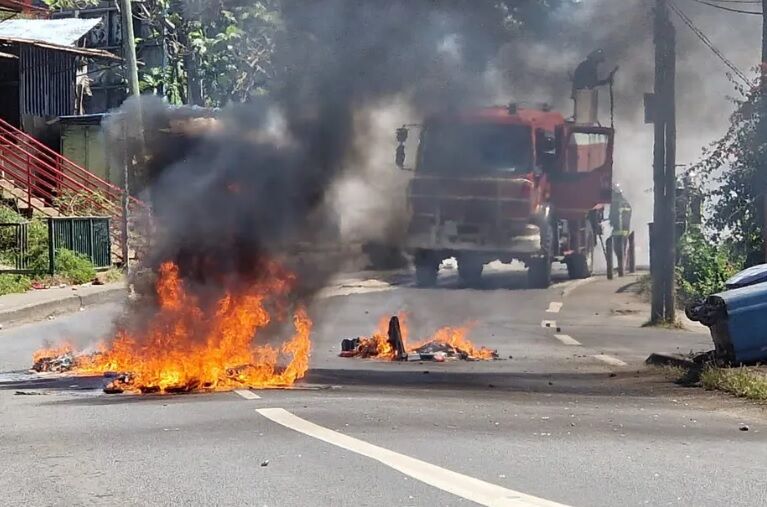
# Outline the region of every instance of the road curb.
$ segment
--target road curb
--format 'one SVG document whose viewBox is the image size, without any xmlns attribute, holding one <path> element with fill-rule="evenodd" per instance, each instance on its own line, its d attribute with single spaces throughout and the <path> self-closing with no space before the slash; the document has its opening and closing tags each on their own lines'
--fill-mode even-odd
<svg viewBox="0 0 767 507">
<path fill-rule="evenodd" d="M 40 302 L 0 311 L 0 323 L 3 327 L 41 320 L 53 316 L 76 312 L 85 307 L 96 305 L 124 301 L 128 295 L 128 289 L 124 287 L 116 287 L 83 295 L 74 292 L 70 295 L 57 299 Z"/>
</svg>

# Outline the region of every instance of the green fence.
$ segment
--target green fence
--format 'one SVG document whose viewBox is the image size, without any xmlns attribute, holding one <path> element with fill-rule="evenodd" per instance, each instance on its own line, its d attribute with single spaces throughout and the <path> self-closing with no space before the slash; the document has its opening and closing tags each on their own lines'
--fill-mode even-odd
<svg viewBox="0 0 767 507">
<path fill-rule="evenodd" d="M 111 267 L 110 217 L 63 217 L 61 218 L 49 218 L 49 238 L 53 237 L 53 244 L 54 256 L 56 250 L 64 248 L 81 254 L 90 259 L 94 266 L 98 269 Z"/>
<path fill-rule="evenodd" d="M 55 257 L 58 250 L 67 249 L 87 257 L 97 269 L 105 269 L 111 267 L 110 217 L 58 217 L 47 219 L 47 272 L 55 275 Z M 30 268 L 31 260 L 29 246 L 28 222 L 21 223 L 0 223 L 0 252 L 3 261 L 0 267 L 0 273 L 29 274 L 39 273 L 39 269 Z"/>
</svg>

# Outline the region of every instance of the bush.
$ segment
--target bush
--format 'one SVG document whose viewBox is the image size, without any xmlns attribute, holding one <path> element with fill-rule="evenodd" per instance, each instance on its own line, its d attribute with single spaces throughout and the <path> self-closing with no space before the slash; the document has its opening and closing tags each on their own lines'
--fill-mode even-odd
<svg viewBox="0 0 767 507">
<path fill-rule="evenodd" d="M 31 281 L 28 277 L 20 275 L 2 274 L 0 277 L 0 295 L 3 295 L 15 293 L 22 293 L 31 289 Z"/>
<path fill-rule="evenodd" d="M 682 304 L 686 304 L 694 300 L 723 290 L 726 280 L 736 273 L 739 269 L 739 263 L 732 261 L 725 248 L 707 240 L 698 227 L 691 227 L 680 240 L 678 255 L 679 260 L 677 268 L 677 296 Z"/>
<path fill-rule="evenodd" d="M 89 259 L 82 255 L 67 249 L 61 249 L 56 252 L 55 264 L 56 272 L 59 276 L 63 276 L 72 284 L 80 284 L 87 283 L 93 280 L 96 275 L 95 268 Z"/>
</svg>

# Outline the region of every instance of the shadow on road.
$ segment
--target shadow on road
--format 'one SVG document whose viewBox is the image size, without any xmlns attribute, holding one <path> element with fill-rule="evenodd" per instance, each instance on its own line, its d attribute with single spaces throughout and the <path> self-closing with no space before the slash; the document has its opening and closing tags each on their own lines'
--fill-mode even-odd
<svg viewBox="0 0 767 507">
<path fill-rule="evenodd" d="M 598 397 L 629 396 L 637 397 L 658 395 L 679 388 L 670 384 L 662 374 L 654 370 L 614 373 L 490 373 L 442 372 L 429 370 L 426 366 L 416 371 L 389 371 L 318 369 L 310 370 L 304 380 L 296 384 L 296 389 L 336 386 L 381 390 L 428 390 L 438 394 L 448 393 L 452 396 L 464 396 L 468 399 L 489 394 L 531 393 L 549 395 L 572 395 Z M 132 403 L 194 397 L 199 400 L 219 393 L 123 395 L 109 395 L 100 393 L 108 379 L 98 376 L 58 376 L 54 378 L 34 378 L 31 374 L 10 382 L 6 379 L 0 382 L 0 390 L 9 390 L 26 395 L 65 394 L 75 398 L 45 400 L 47 403 L 97 405 L 120 403 Z"/>
</svg>

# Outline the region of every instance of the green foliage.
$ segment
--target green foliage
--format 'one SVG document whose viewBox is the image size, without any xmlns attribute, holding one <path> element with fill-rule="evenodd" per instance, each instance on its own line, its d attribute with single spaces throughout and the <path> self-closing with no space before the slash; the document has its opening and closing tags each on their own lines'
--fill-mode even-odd
<svg viewBox="0 0 767 507">
<path fill-rule="evenodd" d="M 737 107 L 731 118 L 731 125 L 726 135 L 708 150 L 704 159 L 695 169 L 702 173 L 711 190 L 707 196 L 711 213 L 709 226 L 716 231 L 711 239 L 723 242 L 734 254 L 746 258 L 757 257 L 763 249 L 760 231 L 763 223 L 763 197 L 767 183 L 767 99 L 763 95 L 760 87 L 749 90 L 737 86 L 740 98 L 734 100 Z"/>
<path fill-rule="evenodd" d="M 708 390 L 717 390 L 726 392 L 736 396 L 754 400 L 767 400 L 767 376 L 763 370 L 752 368 L 743 367 L 737 368 L 723 368 L 707 367 L 701 373 L 700 379 L 702 386 Z"/>
<path fill-rule="evenodd" d="M 137 7 L 142 12 L 141 17 L 148 21 L 151 33 L 149 38 L 163 42 L 169 53 L 169 65 L 164 68 L 151 68 L 141 72 L 142 90 L 163 94 L 172 104 L 191 103 L 193 98 L 188 96 L 190 85 L 201 91 L 203 105 L 218 107 L 232 101 L 243 102 L 256 95 L 264 93 L 271 77 L 275 35 L 281 28 L 278 0 L 264 0 L 241 3 L 223 0 L 207 2 L 176 2 L 169 0 L 150 0 Z"/>
<path fill-rule="evenodd" d="M 67 249 L 60 249 L 56 251 L 55 264 L 56 275 L 71 284 L 80 284 L 87 283 L 93 280 L 96 275 L 95 268 L 88 258 L 80 254 Z M 47 275 L 49 271 L 49 263 L 47 247 L 45 250 L 37 249 L 34 252 L 30 252 L 30 257 L 29 268 L 37 273 L 37 277 Z"/>
<path fill-rule="evenodd" d="M 685 304 L 693 300 L 722 290 L 726 280 L 738 271 L 739 265 L 729 256 L 726 248 L 706 239 L 699 227 L 690 227 L 679 243 L 677 273 L 677 294 L 681 303 Z"/>
<path fill-rule="evenodd" d="M 3 295 L 15 293 L 22 293 L 31 289 L 31 281 L 28 277 L 20 275 L 2 274 L 0 277 L 0 295 Z"/>
<path fill-rule="evenodd" d="M 88 258 L 78 253 L 65 249 L 61 249 L 56 251 L 55 265 L 57 274 L 66 278 L 72 284 L 81 284 L 90 282 L 95 278 L 96 274 L 95 268 Z"/>
</svg>

